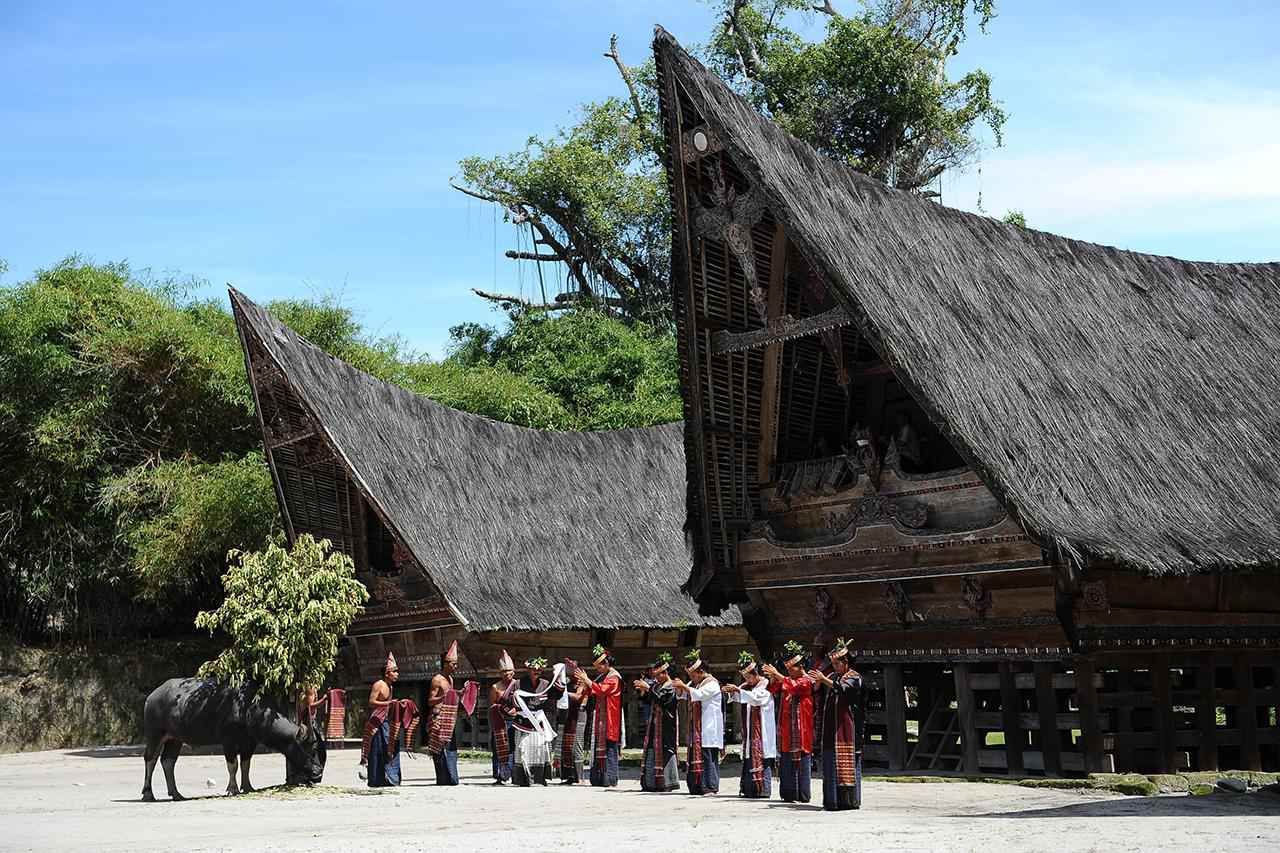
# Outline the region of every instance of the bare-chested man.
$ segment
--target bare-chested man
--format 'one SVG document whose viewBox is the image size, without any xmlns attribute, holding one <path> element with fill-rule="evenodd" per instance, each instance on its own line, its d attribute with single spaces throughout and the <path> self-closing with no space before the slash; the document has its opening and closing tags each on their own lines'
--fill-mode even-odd
<svg viewBox="0 0 1280 853">
<path fill-rule="evenodd" d="M 393 697 L 393 686 L 398 679 L 398 667 L 392 654 L 388 653 L 384 671 L 384 678 L 375 682 L 371 690 L 368 704 L 369 712 L 365 730 L 361 762 L 368 765 L 367 783 L 369 787 L 396 786 L 400 781 L 399 754 L 397 750 L 394 758 L 388 759 L 387 743 L 390 738 L 389 706 L 395 701 Z"/>
<path fill-rule="evenodd" d="M 459 657 L 459 644 L 455 639 L 441 657 L 441 670 L 432 677 L 427 701 L 429 722 L 428 737 L 428 751 L 432 756 L 435 768 L 437 785 L 455 786 L 459 784 L 455 727 L 459 697 L 454 685 L 453 674 L 458 669 Z"/>
<path fill-rule="evenodd" d="M 498 663 L 500 679 L 491 686 L 489 711 L 491 739 L 492 771 L 495 784 L 501 785 L 512 779 L 514 753 L 514 734 L 513 719 L 518 712 L 513 695 L 519 684 L 514 677 L 515 669 L 513 661 L 507 651 L 503 650 Z"/>
</svg>

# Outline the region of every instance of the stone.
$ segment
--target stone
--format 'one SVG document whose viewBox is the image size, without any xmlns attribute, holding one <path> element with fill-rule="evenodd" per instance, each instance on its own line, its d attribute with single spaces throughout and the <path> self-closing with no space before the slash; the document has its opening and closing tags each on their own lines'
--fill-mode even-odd
<svg viewBox="0 0 1280 853">
<path fill-rule="evenodd" d="M 1218 788 L 1225 791 L 1236 793 L 1246 793 L 1248 789 L 1248 784 L 1245 780 L 1234 778 L 1221 778 L 1216 783 Z"/>
</svg>

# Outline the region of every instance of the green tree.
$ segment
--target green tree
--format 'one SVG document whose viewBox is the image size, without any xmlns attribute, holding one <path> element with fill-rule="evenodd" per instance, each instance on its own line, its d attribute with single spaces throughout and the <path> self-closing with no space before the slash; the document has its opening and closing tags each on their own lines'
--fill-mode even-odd
<svg viewBox="0 0 1280 853">
<path fill-rule="evenodd" d="M 972 18 L 983 32 L 995 13 L 995 0 L 873 0 L 856 16 L 843 16 L 830 1 L 815 7 L 807 0 L 716 0 L 724 17 L 709 46 L 709 59 L 721 75 L 742 89 L 759 110 L 820 151 L 892 186 L 928 195 L 937 195 L 929 186 L 946 170 L 968 165 L 977 153 L 977 129 L 985 124 L 999 144 L 1006 115 L 991 93 L 991 78 L 979 68 L 951 81 L 946 74 L 946 61 L 957 53 Z M 812 43 L 784 25 L 793 15 L 812 10 L 827 16 L 825 38 Z"/>
<path fill-rule="evenodd" d="M 226 598 L 218 609 L 197 614 L 196 627 L 225 635 L 232 643 L 217 658 L 202 665 L 198 674 L 233 685 L 252 684 L 260 696 L 292 697 L 306 687 L 319 687 L 334 666 L 339 641 L 368 599 L 368 593 L 354 575 L 354 566 L 349 556 L 332 550 L 329 540 L 317 541 L 307 534 L 299 536 L 290 551 L 272 543 L 260 552 L 231 551 L 227 556 L 231 566 L 223 578 Z"/>
<path fill-rule="evenodd" d="M 449 362 L 506 371 L 542 389 L 564 405 L 567 427 L 587 430 L 637 427 L 677 421 L 683 414 L 678 382 L 678 360 L 674 338 L 639 323 L 628 323 L 594 310 L 582 308 L 555 314 L 542 311 L 517 311 L 511 315 L 508 328 L 500 335 L 490 328 L 472 324 L 451 329 L 454 342 Z"/>
<path fill-rule="evenodd" d="M 501 206 L 508 222 L 530 232 L 532 251 L 507 251 L 506 257 L 537 264 L 544 283 L 551 276 L 550 291 L 538 303 L 516 296 L 475 292 L 509 307 L 556 309 L 585 304 L 662 327 L 669 317 L 670 219 L 662 161 L 653 65 L 631 68 L 622 62 L 614 36 L 608 52 L 629 94 L 585 105 L 575 123 L 549 139 L 531 137 L 520 151 L 496 157 L 468 157 L 460 163 L 461 192 Z M 563 272 L 565 285 L 561 288 L 555 270 Z"/>
<path fill-rule="evenodd" d="M 1007 224 L 1015 225 L 1023 228 L 1027 228 L 1027 222 L 1023 212 L 1019 210 L 1009 210 L 1001 220 Z"/>
</svg>

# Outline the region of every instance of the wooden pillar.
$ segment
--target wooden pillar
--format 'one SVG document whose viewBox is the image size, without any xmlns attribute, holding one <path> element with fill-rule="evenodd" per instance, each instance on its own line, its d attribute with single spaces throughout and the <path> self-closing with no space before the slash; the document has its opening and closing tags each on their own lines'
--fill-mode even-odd
<svg viewBox="0 0 1280 853">
<path fill-rule="evenodd" d="M 1206 655 L 1197 670 L 1198 699 L 1197 704 L 1197 722 L 1198 736 L 1197 769 L 1201 771 L 1215 771 L 1219 769 L 1217 742 L 1215 679 L 1216 661 L 1211 657 Z"/>
<path fill-rule="evenodd" d="M 1166 659 L 1158 657 L 1153 660 L 1151 668 L 1152 689 L 1157 733 L 1159 771 L 1163 773 L 1174 773 L 1178 770 L 1175 754 L 1176 750 L 1169 664 Z"/>
<path fill-rule="evenodd" d="M 1084 752 L 1084 765 L 1087 772 L 1101 772 L 1103 768 L 1102 736 L 1099 725 L 1099 710 L 1093 661 L 1082 658 L 1075 663 L 1075 673 L 1077 700 L 1081 715 L 1081 724 Z"/>
<path fill-rule="evenodd" d="M 975 700 L 973 691 L 969 681 L 969 666 L 963 663 L 956 663 L 953 667 L 963 757 L 963 768 L 966 773 L 975 774 L 979 773 L 978 752 L 979 748 L 975 717 Z"/>
<path fill-rule="evenodd" d="M 1237 655 L 1233 662 L 1234 677 L 1238 699 L 1237 716 L 1241 745 L 1240 752 L 1242 770 L 1261 771 L 1261 763 L 1258 745 L 1257 726 L 1257 715 L 1255 703 L 1255 688 L 1249 659 L 1243 655 Z"/>
<path fill-rule="evenodd" d="M 897 771 L 905 769 L 907 757 L 906 705 L 902 665 L 897 663 L 889 663 L 884 666 L 883 675 L 886 730 L 886 739 L 889 769 Z"/>
<path fill-rule="evenodd" d="M 1053 664 L 1046 662 L 1037 662 L 1034 666 L 1036 686 L 1036 702 L 1039 714 L 1041 747 L 1045 776 L 1058 776 L 1061 771 L 1061 744 L 1057 724 L 1057 715 L 1058 711 L 1056 693 L 1053 687 Z"/>
<path fill-rule="evenodd" d="M 1020 776 L 1024 774 L 1024 766 L 1023 751 L 1025 736 L 1020 724 L 1021 702 L 1016 685 L 1012 663 L 1003 661 L 999 665 L 1002 717 L 1006 749 L 1007 771 L 1010 776 Z"/>
<path fill-rule="evenodd" d="M 1117 683 L 1118 703 L 1116 709 L 1117 726 L 1116 745 L 1117 772 L 1132 772 L 1135 766 L 1132 715 L 1133 704 L 1130 698 L 1134 683 L 1132 670 L 1125 668 L 1117 671 Z"/>
</svg>

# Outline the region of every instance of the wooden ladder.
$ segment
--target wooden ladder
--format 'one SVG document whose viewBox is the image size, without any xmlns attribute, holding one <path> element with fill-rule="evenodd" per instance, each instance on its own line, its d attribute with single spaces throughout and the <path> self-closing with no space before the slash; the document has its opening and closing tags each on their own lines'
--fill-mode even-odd
<svg viewBox="0 0 1280 853">
<path fill-rule="evenodd" d="M 934 702 L 919 731 L 916 744 L 907 763 L 908 769 L 939 769 L 957 771 L 963 766 L 963 753 L 958 730 L 958 712 L 950 707 L 950 697 L 941 694 Z M 952 766 L 938 768 L 939 762 L 952 762 Z M 922 765 L 927 758 L 927 765 Z"/>
</svg>

